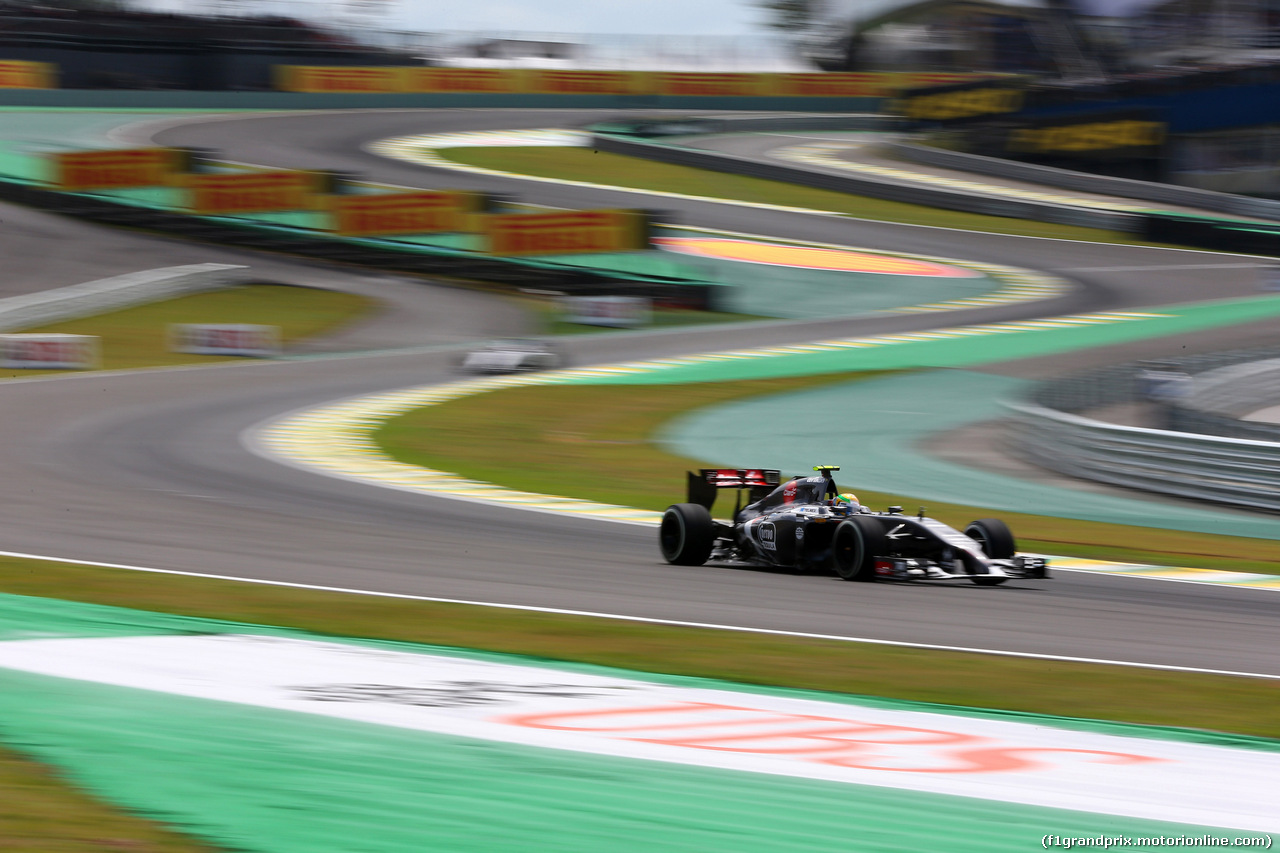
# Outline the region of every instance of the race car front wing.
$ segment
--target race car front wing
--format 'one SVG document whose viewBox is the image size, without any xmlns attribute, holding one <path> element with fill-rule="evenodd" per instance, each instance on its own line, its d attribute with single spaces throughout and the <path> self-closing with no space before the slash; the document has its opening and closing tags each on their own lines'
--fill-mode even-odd
<svg viewBox="0 0 1280 853">
<path fill-rule="evenodd" d="M 904 580 L 928 579 L 935 580 L 961 580 L 972 581 L 975 577 L 958 560 L 948 566 L 938 561 L 926 559 L 893 557 L 895 558 L 877 558 L 875 562 L 876 576 L 887 579 Z M 1047 560 L 1043 558 L 1019 555 L 1006 559 L 994 559 L 987 561 L 986 577 L 996 578 L 1045 579 L 1049 577 Z"/>
</svg>

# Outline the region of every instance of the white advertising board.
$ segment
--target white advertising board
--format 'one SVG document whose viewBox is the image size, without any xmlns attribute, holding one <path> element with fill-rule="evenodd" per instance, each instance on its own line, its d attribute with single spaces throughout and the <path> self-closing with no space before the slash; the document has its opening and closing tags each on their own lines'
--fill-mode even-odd
<svg viewBox="0 0 1280 853">
<path fill-rule="evenodd" d="M 268 358 L 280 355 L 280 331 L 278 326 L 250 324 L 171 324 L 169 328 L 170 350 L 177 352 L 208 355 L 227 355 Z"/>
<path fill-rule="evenodd" d="M 99 337 L 84 335 L 48 333 L 0 334 L 0 367 L 11 369 L 94 369 L 100 364 Z"/>
<path fill-rule="evenodd" d="M 651 320 L 651 303 L 647 297 L 617 296 L 568 296 L 561 298 L 560 302 L 565 322 L 578 324 L 622 328 L 629 328 L 647 325 Z"/>
</svg>

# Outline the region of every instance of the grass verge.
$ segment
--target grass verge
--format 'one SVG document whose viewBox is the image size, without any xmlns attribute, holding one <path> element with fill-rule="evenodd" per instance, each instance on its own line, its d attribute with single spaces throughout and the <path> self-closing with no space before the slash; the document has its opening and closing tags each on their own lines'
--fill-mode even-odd
<svg viewBox="0 0 1280 853">
<path fill-rule="evenodd" d="M 442 470 L 520 490 L 573 497 L 660 511 L 683 496 L 683 471 L 712 464 L 671 454 L 650 440 L 664 423 L 693 409 L 747 397 L 801 390 L 880 374 L 864 373 L 671 386 L 540 386 L 504 389 L 421 409 L 391 419 L 375 432 L 375 439 L 387 453 L 402 462 Z M 1151 529 L 1015 513 L 999 512 L 1017 532 L 1023 550 L 1157 564 L 1280 574 L 1274 541 Z M 928 502 L 929 514 L 957 527 L 994 513 L 990 508 Z M 908 496 L 859 489 L 855 475 L 841 485 L 855 490 L 864 504 L 880 507 L 896 504 L 913 507 L 923 502 Z"/>
<path fill-rule="evenodd" d="M 24 330 L 100 336 L 104 370 L 210 363 L 235 359 L 228 357 L 192 355 L 168 351 L 166 332 L 169 323 L 251 323 L 280 326 L 284 343 L 325 333 L 370 311 L 374 302 L 364 297 L 327 290 L 278 285 L 249 285 L 127 308 L 116 312 Z M 114 850 L 154 853 L 212 853 L 215 848 L 94 798 L 47 766 L 14 750 L 0 748 L 0 849 L 38 853 L 99 853 Z M 1 562 L 0 573 L 43 573 L 50 565 L 36 561 Z M 59 370 L 0 370 L 0 378 L 22 378 L 67 372 Z M 44 587 L 38 594 L 53 598 L 68 598 L 69 588 Z"/>
<path fill-rule="evenodd" d="M 1273 738 L 1280 737 L 1280 719 L 1272 712 L 1279 692 L 1274 681 L 1053 661 L 1045 661 L 654 625 L 465 605 L 391 599 L 102 568 L 23 558 L 0 557 L 0 592 L 78 601 L 244 623 L 293 628 L 325 635 L 415 642 L 748 683 L 897 698 L 932 703 L 1199 729 Z M 87 853 L 113 849 L 168 853 L 209 853 L 216 849 L 93 798 L 18 750 L 0 747 L 0 849 L 46 853 Z"/>
<path fill-rule="evenodd" d="M 1003 234 L 1095 242 L 1140 245 L 1163 245 L 1136 240 L 1119 232 L 960 212 L 890 201 L 779 182 L 662 163 L 578 147 L 525 147 L 470 147 L 442 149 L 434 152 L 455 163 L 552 179 L 578 181 L 704 197 L 795 207 L 837 213 L 866 219 Z"/>
<path fill-rule="evenodd" d="M 125 369 L 211 363 L 236 359 L 232 357 L 184 354 L 169 351 L 166 332 L 170 323 L 246 323 L 279 326 L 284 344 L 324 333 L 371 310 L 374 302 L 366 297 L 334 291 L 283 285 L 253 284 L 136 306 L 109 313 L 30 328 L 24 332 L 51 332 L 100 336 L 103 369 Z M 0 378 L 22 378 L 68 371 L 0 369 Z"/>
<path fill-rule="evenodd" d="M 142 853 L 212 853 L 216 849 L 176 832 L 99 801 L 63 779 L 44 765 L 25 757 L 19 752 L 0 748 L 0 850 L 16 853 L 103 853 L 107 851 Z"/>
<path fill-rule="evenodd" d="M 647 671 L 725 679 L 737 682 L 897 698 L 924 702 L 1161 725 L 1182 726 L 1280 738 L 1280 719 L 1272 711 L 1280 689 L 1273 681 L 1054 661 L 1047 661 L 657 625 L 574 616 L 294 589 L 220 580 L 135 572 L 0 556 L 0 592 L 58 598 L 240 622 L 294 628 L 320 634 L 385 639 L 518 654 Z"/>
</svg>

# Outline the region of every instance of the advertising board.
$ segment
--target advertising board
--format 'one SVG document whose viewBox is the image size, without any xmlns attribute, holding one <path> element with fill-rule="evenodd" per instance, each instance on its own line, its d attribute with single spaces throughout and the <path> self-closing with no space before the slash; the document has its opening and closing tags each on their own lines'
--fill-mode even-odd
<svg viewBox="0 0 1280 853">
<path fill-rule="evenodd" d="M 432 192 L 425 191 L 374 195 L 347 195 L 330 197 L 331 230 L 346 236 L 441 233 L 470 231 L 472 215 L 480 209 L 484 196 L 473 192 L 453 191 Z"/>
<path fill-rule="evenodd" d="M 51 63 L 31 61 L 11 60 L 0 60 L 0 88 L 47 89 L 57 88 L 57 67 Z"/>
<path fill-rule="evenodd" d="M 302 92 L 353 92 L 388 93 L 404 91 L 404 76 L 411 69 L 395 67 L 332 66 L 275 66 L 276 88 L 283 91 Z"/>
<path fill-rule="evenodd" d="M 314 172 L 281 170 L 230 174 L 203 174 L 187 176 L 187 188 L 189 192 L 188 208 L 197 215 L 226 214 L 310 209 L 315 206 L 319 176 Z"/>
<path fill-rule="evenodd" d="M 100 364 L 100 342 L 97 336 L 50 333 L 19 333 L 0 335 L 0 368 L 13 369 L 94 369 Z"/>
<path fill-rule="evenodd" d="M 270 325 L 244 324 L 170 324 L 169 329 L 169 343 L 171 351 L 194 354 L 254 357 L 268 358 L 278 356 L 281 350 L 279 327 Z"/>
<path fill-rule="evenodd" d="M 645 297 L 623 296 L 566 296 L 559 299 L 563 320 L 568 323 L 617 328 L 631 328 L 648 325 L 652 318 L 651 300 Z"/>
<path fill-rule="evenodd" d="M 773 75 L 774 95 L 790 97 L 885 97 L 893 92 L 895 75 L 886 73 L 853 73 L 834 72 L 830 73 L 787 73 Z"/>
<path fill-rule="evenodd" d="M 133 149 L 61 152 L 52 155 L 54 184 L 59 190 L 70 191 L 155 186 L 164 186 L 179 169 L 184 158 L 183 152 L 162 148 Z"/>
<path fill-rule="evenodd" d="M 1006 155 L 1010 157 L 1093 160 L 1150 159 L 1160 156 L 1168 127 L 1154 110 L 1138 110 L 1100 111 L 1032 120 L 1010 131 L 1006 139 Z"/>
<path fill-rule="evenodd" d="M 554 255 L 635 251 L 649 248 L 647 215 L 641 210 L 587 210 L 560 213 L 491 215 L 485 218 L 487 250 L 490 254 L 514 256 L 527 255 Z"/>
<path fill-rule="evenodd" d="M 599 94 L 610 95 L 643 94 L 650 92 L 649 75 L 644 72 L 578 70 L 548 70 L 526 70 L 524 78 L 524 90 L 529 93 L 540 94 Z"/>
<path fill-rule="evenodd" d="M 770 95 L 772 90 L 770 75 L 757 74 L 695 72 L 653 72 L 652 77 L 655 94 L 674 96 L 702 96 L 725 97 Z"/>
<path fill-rule="evenodd" d="M 524 91 L 523 71 L 511 69 L 481 68 L 440 68 L 425 67 L 405 69 L 405 91 L 425 93 L 490 93 L 503 94 L 520 93 Z"/>
<path fill-rule="evenodd" d="M 914 88 L 902 91 L 892 110 L 912 121 L 928 123 L 944 123 L 980 119 L 1019 111 L 1023 106 L 1025 95 L 1021 82 L 1014 80 L 986 79 L 976 81 L 938 87 Z"/>
</svg>

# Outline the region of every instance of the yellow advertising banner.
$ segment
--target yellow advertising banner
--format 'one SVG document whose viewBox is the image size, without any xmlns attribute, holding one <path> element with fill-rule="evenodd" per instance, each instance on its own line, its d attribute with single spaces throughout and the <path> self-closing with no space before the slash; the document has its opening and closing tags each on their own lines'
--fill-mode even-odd
<svg viewBox="0 0 1280 853">
<path fill-rule="evenodd" d="M 914 94 L 908 90 L 894 105 L 894 110 L 907 118 L 918 121 L 946 121 L 1015 112 L 1021 109 L 1026 94 L 1020 87 L 989 84 L 980 81 L 971 87 L 955 90 L 945 90 L 941 92 Z"/>
<path fill-rule="evenodd" d="M 902 72 L 897 74 L 897 88 L 901 89 L 924 88 L 972 82 L 976 82 L 984 79 L 997 79 L 1002 76 L 1007 77 L 1012 75 L 998 75 L 969 72 Z"/>
<path fill-rule="evenodd" d="M 406 70 L 405 85 L 407 91 L 425 93 L 494 93 L 507 94 L 524 92 L 522 71 L 511 69 L 479 68 L 410 68 Z"/>
<path fill-rule="evenodd" d="M 182 152 L 164 148 L 132 149 L 66 152 L 53 154 L 53 183 L 59 190 L 72 191 L 157 186 L 169 184 L 172 175 L 178 172 L 183 156 Z"/>
<path fill-rule="evenodd" d="M 897 75 L 889 73 L 786 73 L 774 75 L 774 94 L 779 96 L 796 97 L 882 97 L 891 93 L 895 86 Z"/>
<path fill-rule="evenodd" d="M 266 171 L 234 174 L 205 174 L 189 176 L 187 182 L 189 193 L 188 208 L 197 215 L 226 214 L 310 209 L 315 206 L 316 191 L 320 178 L 316 173 L 303 171 Z"/>
<path fill-rule="evenodd" d="M 636 251 L 648 248 L 645 213 L 637 210 L 586 210 L 570 212 L 538 214 L 501 214 L 486 217 L 488 252 L 497 255 L 579 254 Z"/>
<path fill-rule="evenodd" d="M 297 92 L 327 93 L 341 92 L 392 93 L 404 91 L 404 76 L 413 69 L 395 67 L 329 66 L 275 66 L 276 86 L 279 90 Z"/>
<path fill-rule="evenodd" d="M 481 197 L 478 193 L 456 191 L 417 192 L 371 195 L 336 196 L 331 198 L 332 230 L 345 236 L 360 236 L 457 232 L 470 230 L 471 215 L 479 209 Z"/>
<path fill-rule="evenodd" d="M 650 75 L 654 85 L 654 93 L 661 95 L 682 96 L 714 96 L 725 97 L 771 95 L 770 74 L 758 74 L 690 72 L 655 72 Z"/>
<path fill-rule="evenodd" d="M 651 91 L 649 75 L 643 72 L 575 70 L 533 70 L 525 72 L 525 92 L 541 94 L 603 94 L 607 95 L 646 94 Z"/>
<path fill-rule="evenodd" d="M 51 63 L 31 61 L 7 60 L 0 60 L 0 88 L 48 89 L 57 88 L 56 66 Z"/>
</svg>

